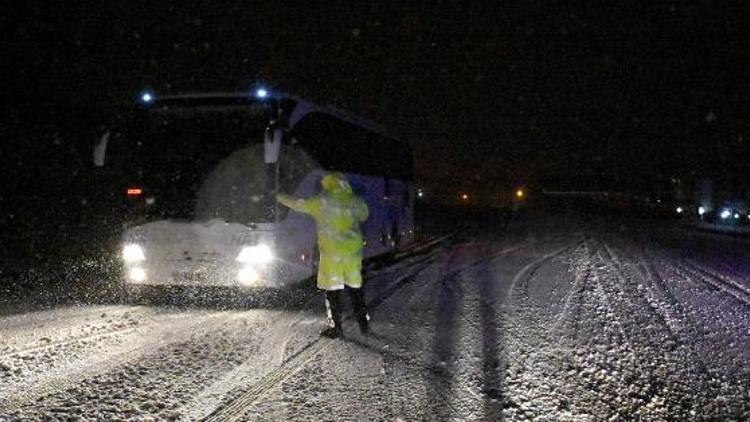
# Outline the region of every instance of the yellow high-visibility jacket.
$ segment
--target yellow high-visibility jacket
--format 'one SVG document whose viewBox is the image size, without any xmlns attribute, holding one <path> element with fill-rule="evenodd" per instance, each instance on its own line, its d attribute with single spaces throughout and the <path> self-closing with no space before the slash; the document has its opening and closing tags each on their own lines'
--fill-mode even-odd
<svg viewBox="0 0 750 422">
<path fill-rule="evenodd" d="M 325 176 L 321 181 L 325 193 L 306 199 L 297 199 L 285 194 L 278 194 L 277 198 L 279 202 L 296 211 L 310 215 L 317 224 L 317 239 L 320 255 L 317 283 L 318 289 L 329 290 L 343 289 L 345 285 L 359 289 L 362 285 L 361 268 L 362 264 L 364 240 L 359 225 L 368 218 L 369 211 L 365 202 L 354 194 L 348 182 L 340 173 L 332 173 Z"/>
</svg>

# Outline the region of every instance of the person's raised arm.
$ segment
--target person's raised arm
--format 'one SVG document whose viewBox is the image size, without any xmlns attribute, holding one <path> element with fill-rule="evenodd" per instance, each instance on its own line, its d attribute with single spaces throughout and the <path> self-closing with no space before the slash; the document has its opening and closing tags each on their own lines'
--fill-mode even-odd
<svg viewBox="0 0 750 422">
<path fill-rule="evenodd" d="M 312 214 L 314 212 L 315 204 L 318 202 L 313 199 L 307 199 L 295 198 L 287 194 L 283 193 L 279 193 L 276 197 L 279 202 L 284 205 L 296 211 L 308 214 Z"/>
</svg>

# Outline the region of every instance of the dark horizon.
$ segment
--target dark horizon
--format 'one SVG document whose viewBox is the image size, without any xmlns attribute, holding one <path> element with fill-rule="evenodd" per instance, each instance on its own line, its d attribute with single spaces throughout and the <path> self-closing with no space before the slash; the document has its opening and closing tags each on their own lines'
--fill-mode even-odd
<svg viewBox="0 0 750 422">
<path fill-rule="evenodd" d="M 516 7 L 484 8 L 443 1 L 423 8 L 355 8 L 351 6 L 298 8 L 228 2 L 222 7 L 181 8 L 169 2 L 152 9 L 118 4 L 94 9 L 79 5 L 53 7 L 34 5 L 17 7 L 2 19 L 10 34 L 4 40 L 5 107 L 10 117 L 3 126 L 13 140 L 33 133 L 28 126 L 44 123 L 64 131 L 81 129 L 76 124 L 92 125 L 117 102 L 128 102 L 145 86 L 161 92 L 248 90 L 258 81 L 319 101 L 345 107 L 393 128 L 414 146 L 421 178 L 441 182 L 458 171 L 481 182 L 527 180 L 554 175 L 602 174 L 633 175 L 694 171 L 715 174 L 724 171 L 740 174 L 747 169 L 741 158 L 748 150 L 747 99 L 750 87 L 744 75 L 750 56 L 750 38 L 743 25 L 747 7 L 725 8 L 705 0 L 688 5 L 638 2 L 628 7 L 594 11 L 572 6 L 527 2 Z"/>
</svg>

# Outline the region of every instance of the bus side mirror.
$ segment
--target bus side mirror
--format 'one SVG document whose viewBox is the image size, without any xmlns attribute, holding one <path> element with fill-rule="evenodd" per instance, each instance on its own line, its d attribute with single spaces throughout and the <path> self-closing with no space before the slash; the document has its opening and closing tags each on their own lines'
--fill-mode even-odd
<svg viewBox="0 0 750 422">
<path fill-rule="evenodd" d="M 278 162 L 279 158 L 283 134 L 282 130 L 277 128 L 275 129 L 268 128 L 265 132 L 264 137 L 264 162 L 268 164 L 274 164 Z"/>
<path fill-rule="evenodd" d="M 105 163 L 106 150 L 110 136 L 110 131 L 108 130 L 102 134 L 94 148 L 93 156 L 93 160 L 94 166 L 99 167 L 103 167 Z"/>
</svg>

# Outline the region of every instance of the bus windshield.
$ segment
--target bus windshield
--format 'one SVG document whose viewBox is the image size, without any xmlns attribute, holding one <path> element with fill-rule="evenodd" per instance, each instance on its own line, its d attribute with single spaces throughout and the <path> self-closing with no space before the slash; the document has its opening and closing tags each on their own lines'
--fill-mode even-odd
<svg viewBox="0 0 750 422">
<path fill-rule="evenodd" d="M 273 182 L 268 179 L 275 174 L 263 160 L 263 134 L 268 121 L 262 105 L 228 108 L 160 108 L 141 110 L 119 130 L 114 131 L 107 154 L 117 170 L 121 192 L 135 186 L 143 193 L 131 201 L 138 208 L 139 213 L 155 219 L 221 220 L 246 223 L 270 221 L 274 215 L 275 203 L 268 189 L 273 189 Z"/>
</svg>

